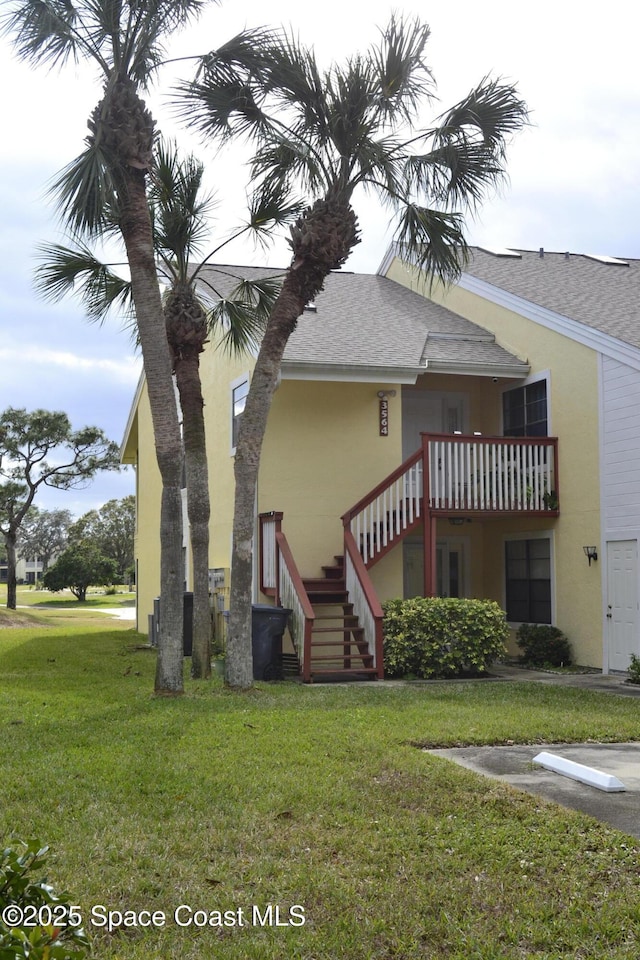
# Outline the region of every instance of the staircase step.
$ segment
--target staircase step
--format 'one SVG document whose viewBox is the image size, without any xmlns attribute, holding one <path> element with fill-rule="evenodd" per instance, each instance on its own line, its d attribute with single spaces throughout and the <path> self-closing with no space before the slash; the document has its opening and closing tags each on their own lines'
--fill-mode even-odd
<svg viewBox="0 0 640 960">
<path fill-rule="evenodd" d="M 358 641 L 354 640 L 351 641 L 339 639 L 341 640 L 312 640 L 312 660 L 313 658 L 313 650 L 320 647 L 329 648 L 334 648 L 336 652 L 335 656 L 339 658 L 342 654 L 337 652 L 338 650 L 342 651 L 346 647 L 354 647 L 359 648 L 362 644 L 362 640 Z M 359 652 L 355 655 L 372 656 L 368 652 L 363 654 Z"/>
<path fill-rule="evenodd" d="M 336 565 L 323 565 L 322 568 L 326 579 L 331 580 L 344 580 L 344 567 Z"/>
<path fill-rule="evenodd" d="M 312 606 L 322 609 L 320 610 L 331 607 L 339 607 L 342 609 L 345 616 L 353 616 L 353 604 L 343 600 L 336 601 L 336 600 L 327 599 L 327 596 L 323 594 Z"/>
<path fill-rule="evenodd" d="M 340 666 L 340 661 L 349 660 L 362 660 L 364 665 L 365 660 L 369 661 L 368 667 L 372 663 L 373 659 L 371 655 L 352 652 L 344 655 L 335 654 L 327 655 L 312 656 L 310 661 L 312 666 L 315 664 L 322 662 L 327 663 L 333 663 L 339 670 Z"/>
<path fill-rule="evenodd" d="M 377 668 L 373 667 L 361 667 L 359 668 L 341 668 L 332 669 L 328 668 L 324 669 L 311 669 L 311 674 L 312 678 L 323 676 L 339 679 L 341 677 L 354 677 L 366 675 L 373 679 L 377 679 Z"/>
<path fill-rule="evenodd" d="M 337 590 L 345 591 L 346 587 L 344 578 L 303 578 L 303 583 L 307 592 L 320 592 L 324 591 L 333 592 Z"/>
<path fill-rule="evenodd" d="M 320 592 L 313 592 L 307 591 L 308 598 L 313 607 L 315 607 L 321 604 L 338 605 L 346 602 L 348 595 L 346 591 L 340 591 L 330 592 L 326 591 Z"/>
<path fill-rule="evenodd" d="M 334 633 L 347 634 L 354 633 L 361 634 L 364 632 L 364 628 L 359 626 L 336 626 L 332 627 L 312 627 L 312 634 L 321 633 L 325 634 Z"/>
<path fill-rule="evenodd" d="M 346 627 L 348 625 L 345 621 L 349 620 L 353 621 L 353 626 L 357 627 L 359 622 L 358 617 L 352 614 L 337 613 L 335 614 L 318 614 L 314 617 L 316 621 L 324 621 L 337 620 L 344 621 Z"/>
</svg>

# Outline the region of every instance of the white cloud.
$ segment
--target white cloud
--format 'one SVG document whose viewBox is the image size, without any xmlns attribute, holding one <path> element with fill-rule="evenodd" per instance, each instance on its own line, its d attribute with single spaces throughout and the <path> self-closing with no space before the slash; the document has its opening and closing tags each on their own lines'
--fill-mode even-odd
<svg viewBox="0 0 640 960">
<path fill-rule="evenodd" d="M 119 383 L 129 384 L 135 389 L 142 366 L 138 358 L 127 357 L 120 361 L 82 356 L 67 351 L 31 346 L 23 349 L 0 348 L 0 363 L 10 365 L 55 367 L 84 375 L 99 373 L 102 377 L 106 376 Z"/>
</svg>

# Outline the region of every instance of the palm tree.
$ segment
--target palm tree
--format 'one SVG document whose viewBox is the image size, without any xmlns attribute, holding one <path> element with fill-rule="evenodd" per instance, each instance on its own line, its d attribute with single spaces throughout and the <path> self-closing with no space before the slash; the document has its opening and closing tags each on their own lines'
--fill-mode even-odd
<svg viewBox="0 0 640 960">
<path fill-rule="evenodd" d="M 220 334 L 222 348 L 237 354 L 256 348 L 279 287 L 278 279 L 247 280 L 236 275 L 230 267 L 218 272 L 225 282 L 223 291 L 212 285 L 210 272 L 202 277 L 203 269 L 224 246 L 246 231 L 268 233 L 273 214 L 292 216 L 280 199 L 269 195 L 256 196 L 246 223 L 202 257 L 202 248 L 207 240 L 212 198 L 202 192 L 203 166 L 190 155 L 181 161 L 175 144 L 157 143 L 149 191 L 155 251 L 160 276 L 167 287 L 163 300 L 166 329 L 181 407 L 188 514 L 194 578 L 194 601 L 192 675 L 196 679 L 210 677 L 209 540 L 210 497 L 203 400 L 199 358 L 214 327 Z M 114 308 L 131 317 L 131 283 L 116 270 L 121 265 L 103 263 L 90 248 L 77 241 L 72 248 L 52 243 L 41 248 L 42 263 L 36 274 L 36 285 L 45 298 L 56 301 L 73 292 L 79 293 L 90 319 L 101 322 Z"/>
<path fill-rule="evenodd" d="M 72 231 L 80 236 L 98 237 L 108 223 L 108 212 L 117 212 L 117 224 L 126 249 L 154 430 L 157 458 L 162 479 L 161 562 L 161 611 L 155 689 L 158 694 L 182 693 L 182 600 L 183 580 L 181 514 L 181 438 L 172 381 L 172 364 L 164 323 L 156 266 L 151 221 L 146 193 L 146 180 L 152 164 L 155 124 L 140 94 L 146 90 L 163 60 L 163 41 L 199 14 L 207 0 L 11 0 L 3 6 L 2 30 L 11 35 L 19 57 L 35 65 L 63 66 L 67 61 L 89 60 L 98 66 L 104 82 L 101 100 L 91 115 L 85 150 L 61 172 L 52 188 L 60 211 Z"/>
<path fill-rule="evenodd" d="M 229 628 L 227 654 L 227 682 L 242 689 L 252 684 L 251 631 L 252 540 L 254 531 L 254 503 L 262 440 L 285 346 L 305 306 L 320 293 L 326 276 L 343 265 L 360 236 L 352 201 L 358 187 L 378 196 L 388 207 L 396 229 L 395 238 L 415 264 L 432 277 L 448 282 L 457 276 L 465 257 L 464 216 L 504 177 L 506 141 L 526 123 L 527 112 L 514 87 L 488 77 L 429 128 L 419 127 L 420 111 L 434 96 L 435 85 L 424 56 L 430 28 L 417 20 L 409 22 L 393 17 L 376 46 L 322 73 L 312 52 L 290 37 L 272 37 L 268 53 L 261 58 L 252 51 L 245 62 L 209 54 L 194 81 L 181 87 L 182 111 L 188 122 L 208 138 L 250 137 L 256 145 L 251 171 L 258 184 L 301 186 L 309 204 L 290 231 L 289 241 L 293 256 L 263 337 L 239 431 L 235 463 L 236 484 Z"/>
</svg>

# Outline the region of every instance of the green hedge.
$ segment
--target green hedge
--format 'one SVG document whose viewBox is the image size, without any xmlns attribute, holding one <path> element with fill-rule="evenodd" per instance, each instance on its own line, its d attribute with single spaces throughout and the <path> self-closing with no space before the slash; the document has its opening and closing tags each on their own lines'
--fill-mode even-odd
<svg viewBox="0 0 640 960">
<path fill-rule="evenodd" d="M 538 666 L 569 666 L 572 662 L 572 652 L 570 642 L 558 627 L 541 624 L 521 624 L 516 635 L 516 642 L 523 652 L 520 659 L 525 663 Z"/>
<path fill-rule="evenodd" d="M 407 600 L 395 599 L 383 604 L 384 618 L 383 622 L 385 673 L 389 678 L 411 675 L 421 678 L 455 677 L 468 672 L 482 674 L 492 662 L 506 654 L 505 646 L 509 633 L 504 611 L 494 601 L 451 598 L 415 598 Z"/>
</svg>

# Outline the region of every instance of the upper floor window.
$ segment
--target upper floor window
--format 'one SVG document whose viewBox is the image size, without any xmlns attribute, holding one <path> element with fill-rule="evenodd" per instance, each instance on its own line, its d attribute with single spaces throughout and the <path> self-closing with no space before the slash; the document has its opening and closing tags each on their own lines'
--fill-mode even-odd
<svg viewBox="0 0 640 960">
<path fill-rule="evenodd" d="M 503 413 L 504 435 L 515 437 L 544 437 L 548 435 L 547 380 L 543 379 L 503 392 Z"/>
<path fill-rule="evenodd" d="M 232 448 L 236 450 L 240 418 L 245 410 L 247 396 L 249 391 L 249 382 L 248 378 L 244 378 L 232 385 L 232 396 L 231 400 L 232 408 L 231 441 Z"/>
</svg>

